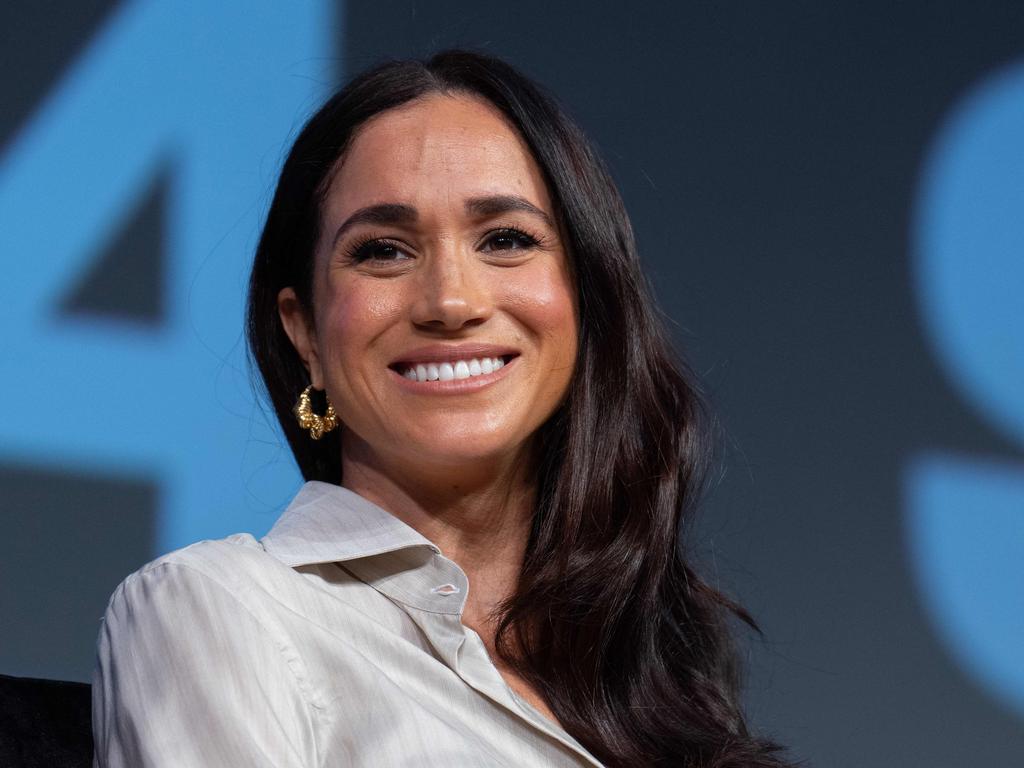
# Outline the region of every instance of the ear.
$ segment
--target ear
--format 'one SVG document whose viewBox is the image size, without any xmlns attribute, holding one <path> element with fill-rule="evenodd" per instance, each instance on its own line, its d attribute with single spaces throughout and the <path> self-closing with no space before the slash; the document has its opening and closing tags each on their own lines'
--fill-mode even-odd
<svg viewBox="0 0 1024 768">
<path fill-rule="evenodd" d="M 279 315 L 285 330 L 291 342 L 304 364 L 310 376 L 310 380 L 315 389 L 324 390 L 323 375 L 315 329 L 312 319 L 292 287 L 286 287 L 279 292 L 277 302 Z"/>
</svg>

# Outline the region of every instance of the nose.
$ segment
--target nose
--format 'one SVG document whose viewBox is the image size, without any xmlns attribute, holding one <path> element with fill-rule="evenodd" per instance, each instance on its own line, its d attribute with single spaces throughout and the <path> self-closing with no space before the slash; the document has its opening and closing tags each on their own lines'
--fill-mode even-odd
<svg viewBox="0 0 1024 768">
<path fill-rule="evenodd" d="M 417 285 L 419 295 L 413 303 L 411 315 L 414 323 L 426 329 L 454 331 L 484 322 L 493 312 L 491 291 L 482 270 L 487 268 L 469 254 L 461 253 L 455 246 L 441 248 L 426 258 L 420 270 Z"/>
</svg>

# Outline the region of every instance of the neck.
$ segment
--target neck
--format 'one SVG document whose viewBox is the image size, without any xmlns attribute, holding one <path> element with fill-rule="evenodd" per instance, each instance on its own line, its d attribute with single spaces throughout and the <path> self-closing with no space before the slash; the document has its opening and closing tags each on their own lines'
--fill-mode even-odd
<svg viewBox="0 0 1024 768">
<path fill-rule="evenodd" d="M 532 520 L 535 490 L 526 447 L 517 455 L 458 465 L 427 465 L 420 459 L 404 461 L 397 457 L 386 458 L 372 452 L 367 444 L 350 433 L 343 439 L 342 468 L 343 485 L 386 510 L 415 529 L 440 548 L 443 554 L 462 568 L 471 584 L 462 620 L 485 637 L 493 630 L 491 612 L 516 589 Z"/>
</svg>

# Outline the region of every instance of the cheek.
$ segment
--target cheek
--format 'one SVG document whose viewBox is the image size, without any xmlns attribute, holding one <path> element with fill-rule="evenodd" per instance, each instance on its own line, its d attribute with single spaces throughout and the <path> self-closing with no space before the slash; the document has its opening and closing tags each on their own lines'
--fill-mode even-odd
<svg viewBox="0 0 1024 768">
<path fill-rule="evenodd" d="M 361 356 L 366 354 L 368 345 L 394 322 L 394 318 L 402 311 L 402 299 L 399 291 L 387 289 L 386 285 L 365 281 L 354 280 L 343 284 L 332 286 L 329 300 L 323 303 L 324 310 L 319 319 L 319 327 L 323 346 L 325 342 L 328 348 L 320 352 L 329 359 L 339 360 L 351 356 Z"/>
<path fill-rule="evenodd" d="M 577 312 L 574 289 L 567 274 L 562 269 L 547 268 L 518 276 L 508 284 L 508 297 L 510 305 L 515 307 L 523 321 L 539 338 L 551 367 L 568 368 L 563 378 L 571 376 L 571 366 L 575 359 L 577 342 Z"/>
</svg>

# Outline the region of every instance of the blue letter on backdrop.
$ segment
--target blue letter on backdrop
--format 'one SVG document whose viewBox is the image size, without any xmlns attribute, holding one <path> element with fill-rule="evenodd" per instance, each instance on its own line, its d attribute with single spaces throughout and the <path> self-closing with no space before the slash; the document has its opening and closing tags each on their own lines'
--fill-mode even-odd
<svg viewBox="0 0 1024 768">
<path fill-rule="evenodd" d="M 955 111 L 943 129 L 926 165 L 915 226 L 916 287 L 929 340 L 951 383 L 984 420 L 1018 446 L 1024 447 L 1024 66 L 1017 66 L 981 84 Z M 1019 456 L 986 459 L 937 452 L 916 458 L 906 473 L 908 535 L 920 590 L 943 639 L 961 665 L 992 693 L 1024 714 L 1024 516 L 1024 463 Z"/>
<path fill-rule="evenodd" d="M 162 489 L 158 548 L 165 550 L 230 532 L 268 527 L 275 507 L 299 480 L 276 435 L 253 407 L 241 335 L 246 272 L 284 151 L 301 123 L 333 84 L 335 20 L 328 1 L 227 3 L 155 1 L 123 3 L 0 157 L 0 250 L 5 265 L 0 317 L 4 330 L 5 375 L 0 383 L 0 459 L 87 471 L 134 474 L 155 479 Z M 60 317 L 55 308 L 68 286 L 85 271 L 155 174 L 170 169 L 166 322 L 156 328 L 109 320 Z"/>
</svg>

